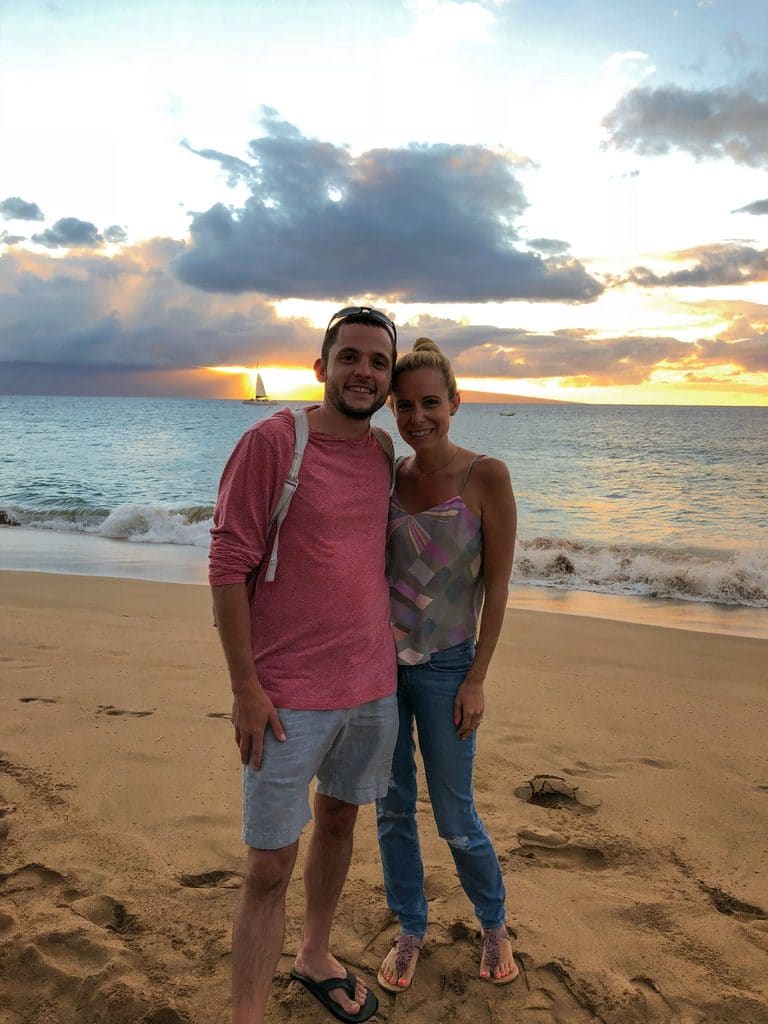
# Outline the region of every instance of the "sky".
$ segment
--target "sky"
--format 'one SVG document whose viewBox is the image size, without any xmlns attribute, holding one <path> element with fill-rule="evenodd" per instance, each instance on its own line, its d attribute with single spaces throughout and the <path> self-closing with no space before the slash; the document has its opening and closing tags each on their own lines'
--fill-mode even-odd
<svg viewBox="0 0 768 1024">
<path fill-rule="evenodd" d="M 768 1 L 759 0 L 166 0 L 0 0 L 0 393 L 243 397 L 257 365 L 271 397 L 314 397 L 312 367 L 330 314 L 345 304 L 373 304 L 396 318 L 402 351 L 420 336 L 432 336 L 450 357 L 463 389 L 580 402 L 768 405 Z"/>
</svg>

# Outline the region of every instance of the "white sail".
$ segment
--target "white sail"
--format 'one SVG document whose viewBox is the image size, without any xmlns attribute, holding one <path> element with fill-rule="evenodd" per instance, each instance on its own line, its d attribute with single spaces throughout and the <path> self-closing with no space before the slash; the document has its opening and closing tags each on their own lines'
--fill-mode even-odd
<svg viewBox="0 0 768 1024">
<path fill-rule="evenodd" d="M 258 372 L 256 375 L 255 392 L 255 398 L 259 399 L 263 399 L 267 398 L 267 396 L 263 380 L 260 374 Z"/>
</svg>

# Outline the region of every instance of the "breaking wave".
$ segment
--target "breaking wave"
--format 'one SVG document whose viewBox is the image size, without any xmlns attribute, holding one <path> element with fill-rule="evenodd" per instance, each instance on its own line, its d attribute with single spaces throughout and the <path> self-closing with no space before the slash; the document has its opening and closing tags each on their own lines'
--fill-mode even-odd
<svg viewBox="0 0 768 1024">
<path fill-rule="evenodd" d="M 518 541 L 512 582 L 561 589 L 768 609 L 768 550 L 761 548 L 734 552 L 641 545 L 597 545 L 561 539 L 543 537 Z M 147 504 L 127 503 L 111 509 L 73 505 L 66 509 L 27 510 L 11 505 L 0 507 L 0 524 L 73 533 L 82 533 L 138 543 L 169 544 L 208 547 L 213 508 L 209 505 L 199 505 L 173 510 Z"/>
<path fill-rule="evenodd" d="M 537 538 L 531 541 L 518 541 L 514 572 L 514 581 L 563 589 L 754 607 L 768 607 L 768 551 L 743 551 L 739 553 L 643 546 L 600 546 L 549 538 Z"/>
</svg>

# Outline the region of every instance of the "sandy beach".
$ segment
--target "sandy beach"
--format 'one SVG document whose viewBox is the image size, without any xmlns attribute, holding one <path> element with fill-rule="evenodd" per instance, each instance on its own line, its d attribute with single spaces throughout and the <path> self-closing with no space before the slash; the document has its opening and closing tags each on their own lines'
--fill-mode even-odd
<svg viewBox="0 0 768 1024">
<path fill-rule="evenodd" d="M 445 846 L 436 835 L 425 795 L 419 805 L 432 923 L 412 990 L 396 998 L 380 992 L 380 1019 L 387 1021 L 546 1024 L 664 1022 L 766 1024 L 768 1008 L 768 640 L 681 630 L 581 616 L 512 609 L 489 678 L 476 777 L 477 800 L 501 858 L 521 977 L 512 986 L 494 987 L 478 979 L 477 927 Z M 3 571 L 0 590 L 0 1024 L 205 1024 L 228 1021 L 230 920 L 242 872 L 238 760 L 229 722 L 228 684 L 204 586 Z M 371 808 L 361 812 L 355 854 L 333 934 L 336 953 L 371 981 L 395 928 L 384 902 Z M 286 944 L 267 1019 L 273 1022 L 331 1020 L 287 975 L 300 927 L 303 898 L 300 861 L 289 894 Z"/>
</svg>

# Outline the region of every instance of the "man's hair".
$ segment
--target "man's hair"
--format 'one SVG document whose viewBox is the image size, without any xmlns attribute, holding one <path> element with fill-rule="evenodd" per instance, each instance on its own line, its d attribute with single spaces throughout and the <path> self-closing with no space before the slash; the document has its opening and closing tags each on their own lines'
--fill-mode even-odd
<svg viewBox="0 0 768 1024">
<path fill-rule="evenodd" d="M 360 324 L 375 327 L 383 330 L 387 333 L 392 345 L 392 367 L 396 364 L 397 356 L 396 342 L 381 320 L 368 313 L 355 313 L 344 317 L 336 322 L 327 330 L 322 343 L 321 354 L 322 360 L 327 363 L 329 352 L 337 338 L 340 330 L 345 324 Z"/>
<path fill-rule="evenodd" d="M 423 337 L 417 339 L 414 343 L 412 351 L 404 354 L 398 359 L 393 372 L 392 389 L 396 392 L 398 379 L 404 373 L 424 368 L 434 369 L 440 373 L 448 393 L 449 400 L 455 398 L 458 392 L 456 380 L 449 360 L 442 352 L 432 339 Z"/>
</svg>

